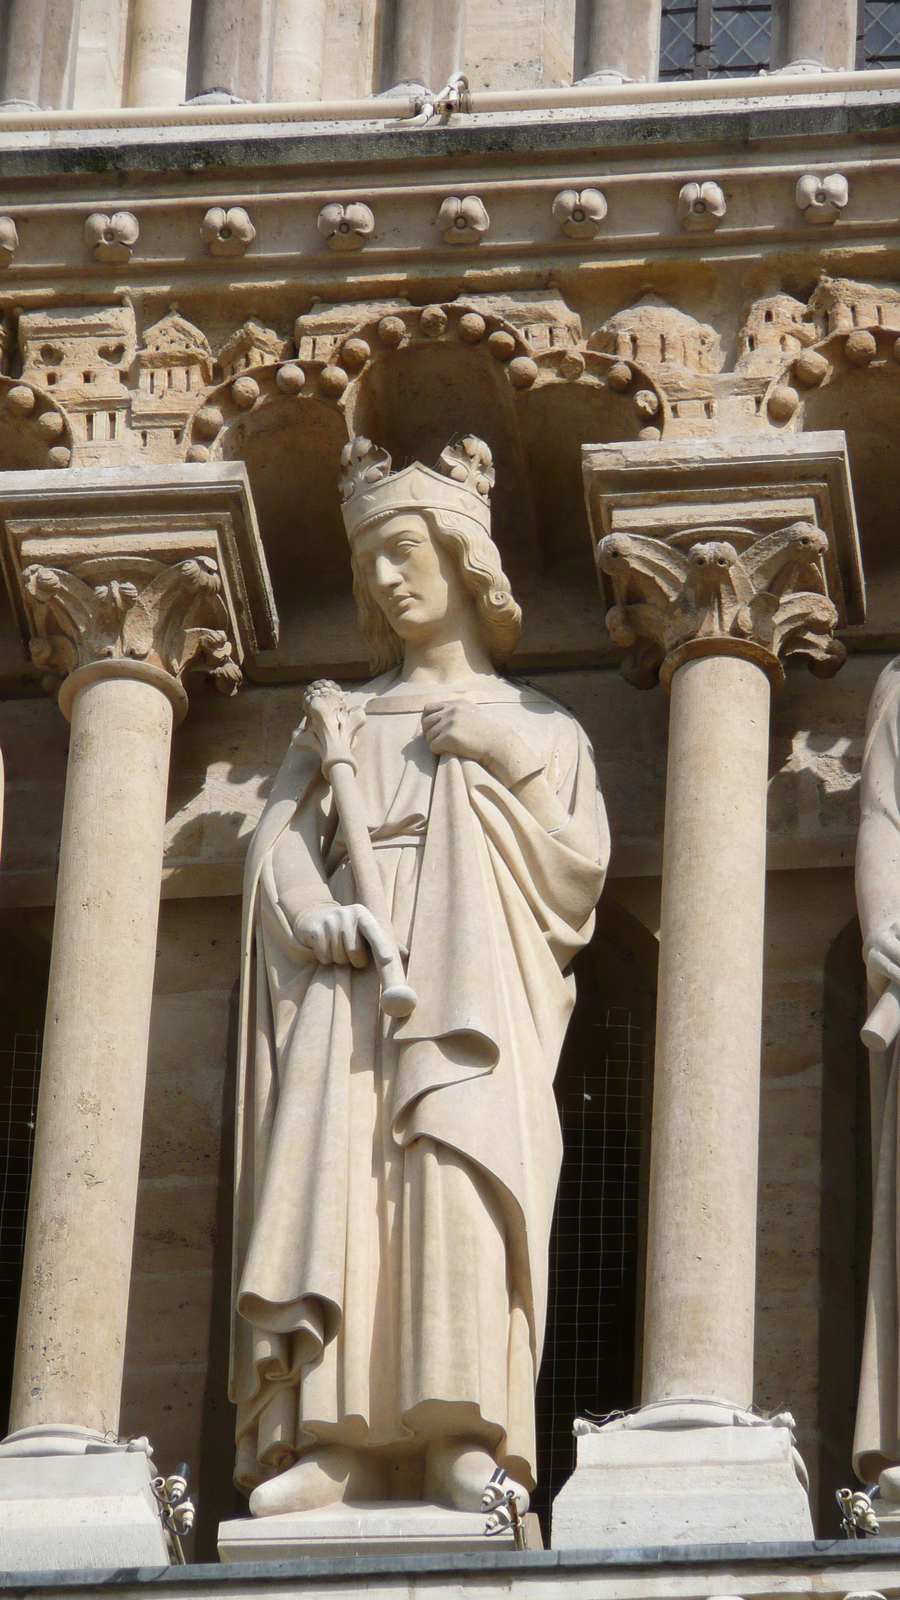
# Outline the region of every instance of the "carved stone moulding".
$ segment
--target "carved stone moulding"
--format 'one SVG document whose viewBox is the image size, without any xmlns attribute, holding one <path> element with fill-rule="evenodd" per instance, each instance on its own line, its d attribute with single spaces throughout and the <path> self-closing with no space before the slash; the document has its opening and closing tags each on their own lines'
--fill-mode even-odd
<svg viewBox="0 0 900 1600">
<path fill-rule="evenodd" d="M 262 425 L 262 414 L 287 398 L 305 404 L 325 401 L 352 416 L 355 397 L 373 367 L 420 342 L 435 347 L 435 373 L 448 347 L 460 344 L 475 363 L 480 360 L 504 375 L 515 392 L 524 393 L 536 385 L 558 382 L 599 382 L 613 364 L 612 358 L 580 350 L 581 320 L 553 291 L 525 291 L 518 295 L 474 294 L 420 308 L 403 299 L 320 305 L 299 317 L 295 326 L 296 358 L 291 358 L 283 341 L 257 324 L 253 357 L 238 370 L 230 356 L 236 342 L 251 326 L 252 320 L 219 352 L 218 361 L 226 380 L 210 391 L 190 421 L 187 460 L 209 461 L 222 453 L 229 428 L 248 417 L 251 428 Z M 648 403 L 655 413 L 659 403 L 643 381 L 632 386 L 644 393 L 637 410 L 644 417 Z M 633 374 L 628 368 L 625 386 L 632 385 Z"/>
<path fill-rule="evenodd" d="M 277 644 L 278 623 L 245 469 L 241 462 L 214 465 L 71 470 L 63 476 L 39 471 L 0 475 L 0 549 L 7 586 L 22 636 L 50 691 L 57 692 L 70 672 L 100 669 L 147 676 L 168 690 L 182 716 L 187 705 L 180 679 L 188 669 L 205 670 L 222 692 L 234 692 L 244 658 Z"/>
<path fill-rule="evenodd" d="M 689 658 L 712 654 L 737 654 L 762 666 L 776 687 L 784 681 L 783 660 L 802 657 L 816 674 L 828 677 L 842 665 L 846 652 L 832 631 L 865 620 L 865 594 L 844 433 L 832 432 L 770 437 L 741 437 L 584 447 L 583 466 L 589 517 L 611 640 L 625 651 L 623 674 L 638 687 L 667 686 L 678 667 Z"/>
</svg>

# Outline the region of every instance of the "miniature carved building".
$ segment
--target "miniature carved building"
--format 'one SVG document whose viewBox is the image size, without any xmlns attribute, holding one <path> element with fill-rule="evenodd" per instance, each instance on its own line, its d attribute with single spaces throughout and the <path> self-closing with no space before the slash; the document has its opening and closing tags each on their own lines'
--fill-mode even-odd
<svg viewBox="0 0 900 1600">
<path fill-rule="evenodd" d="M 843 1546 L 838 1491 L 861 1490 L 852 1462 L 879 1143 L 891 1086 L 889 1055 L 868 1057 L 858 1037 L 870 1003 L 853 879 L 868 703 L 900 644 L 897 429 L 900 424 L 900 288 L 894 183 L 900 111 L 900 4 L 841 1 L 604 0 L 510 9 L 489 0 L 265 0 L 7 0 L 0 17 L 0 747 L 5 765 L 0 901 L 0 1563 L 24 1594 L 49 1587 L 32 1569 L 96 1566 L 97 1505 L 122 1483 L 124 1544 L 103 1544 L 109 1568 L 168 1560 L 150 1480 L 188 1462 L 197 1508 L 188 1561 L 225 1559 L 273 1562 L 236 1592 L 455 1586 L 587 1586 L 599 1595 L 823 1594 L 900 1600 L 900 1478 L 842 1514 L 869 1536 Z M 243 1528 L 228 1380 L 234 1099 L 244 860 L 312 680 L 369 681 L 338 487 L 342 450 L 358 436 L 377 441 L 401 470 L 472 434 L 493 452 L 492 529 L 524 625 L 506 673 L 570 709 L 591 738 L 612 832 L 612 859 L 591 944 L 573 963 L 577 997 L 555 1085 L 564 1142 L 537 1407 L 537 1516 L 546 1553 L 484 1541 L 480 1511 L 454 1557 L 452 1530 L 406 1523 L 392 1502 L 377 1539 L 325 1521 L 309 1545 L 327 1566 L 302 1564 L 290 1530 Z M 75 1477 L 58 1442 L 94 1430 Z M 900 1463 L 900 1438 L 872 1478 Z M 132 1597 L 151 1580 L 116 1578 Z"/>
</svg>

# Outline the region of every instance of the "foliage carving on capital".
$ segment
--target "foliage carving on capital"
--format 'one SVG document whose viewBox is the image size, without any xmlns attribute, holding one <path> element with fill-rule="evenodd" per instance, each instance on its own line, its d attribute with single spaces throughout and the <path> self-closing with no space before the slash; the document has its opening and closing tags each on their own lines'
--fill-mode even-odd
<svg viewBox="0 0 900 1600">
<path fill-rule="evenodd" d="M 198 555 L 171 565 L 143 559 L 129 575 L 129 564 L 124 562 L 121 575 L 93 584 L 72 571 L 34 563 L 22 573 L 22 584 L 34 625 L 30 646 L 33 662 L 45 672 L 44 687 L 55 695 L 67 675 L 78 668 L 106 661 L 126 660 L 156 666 L 179 680 L 188 669 L 206 671 L 222 694 L 233 694 L 241 684 L 241 669 L 233 657 L 218 565 L 213 557 Z"/>
<path fill-rule="evenodd" d="M 844 647 L 831 636 L 839 615 L 826 590 L 823 559 L 829 545 L 826 534 L 810 522 L 800 521 L 762 536 L 740 527 L 707 528 L 663 539 L 635 533 L 614 532 L 602 538 L 597 548 L 597 565 L 611 580 L 614 602 L 605 620 L 612 642 L 626 651 L 622 675 L 638 688 L 650 688 L 661 678 L 667 682 L 678 664 L 689 655 L 715 653 L 717 641 L 723 653 L 748 654 L 780 678 L 779 661 L 803 656 L 817 676 L 831 676 L 845 661 Z"/>
</svg>

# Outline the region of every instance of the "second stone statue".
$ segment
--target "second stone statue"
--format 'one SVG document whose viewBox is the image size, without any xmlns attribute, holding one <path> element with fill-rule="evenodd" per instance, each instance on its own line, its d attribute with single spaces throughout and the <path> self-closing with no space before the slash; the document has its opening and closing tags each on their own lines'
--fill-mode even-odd
<svg viewBox="0 0 900 1600">
<path fill-rule="evenodd" d="M 354 804 L 364 820 L 361 851 L 311 712 L 284 761 L 250 849 L 246 878 L 236 1193 L 236 1257 L 232 1391 L 238 1410 L 237 1479 L 255 1516 L 312 1510 L 337 1502 L 416 1501 L 475 1511 L 498 1464 L 527 1492 L 536 1482 L 534 1395 L 545 1325 L 548 1244 L 562 1149 L 552 1083 L 575 993 L 569 964 L 589 939 L 608 857 L 608 833 L 588 739 L 564 708 L 496 671 L 516 645 L 521 620 L 490 533 L 491 454 L 471 437 L 444 450 L 436 472 L 417 463 L 396 474 L 386 453 L 358 438 L 344 450 L 342 494 L 360 622 L 379 677 L 346 696 L 345 734 L 352 742 Z M 379 935 L 406 957 L 407 1015 L 388 1015 L 379 980 Z M 378 871 L 375 896 L 363 887 L 362 854 Z M 393 928 L 373 926 L 379 893 Z"/>
</svg>

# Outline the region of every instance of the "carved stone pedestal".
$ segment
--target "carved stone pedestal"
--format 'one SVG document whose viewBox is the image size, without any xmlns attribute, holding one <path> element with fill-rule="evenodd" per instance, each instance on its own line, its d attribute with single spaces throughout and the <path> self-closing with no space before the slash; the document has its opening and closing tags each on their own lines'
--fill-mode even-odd
<svg viewBox="0 0 900 1600">
<path fill-rule="evenodd" d="M 742 1544 L 764 1539 L 768 1542 L 807 1541 L 814 1537 L 807 1495 L 808 1479 L 793 1442 L 789 1419 L 775 1419 L 771 1425 L 760 1425 L 760 1419 L 727 1407 L 681 1404 L 649 1406 L 634 1415 L 579 1435 L 576 1471 L 556 1499 L 553 1506 L 552 1547 L 573 1549 L 695 1544 Z"/>
<path fill-rule="evenodd" d="M 486 1516 L 480 1512 L 461 1512 L 425 1502 L 392 1502 L 354 1505 L 339 1503 L 320 1510 L 231 1521 L 219 1525 L 218 1553 L 223 1562 L 291 1560 L 314 1556 L 390 1556 L 443 1553 L 461 1555 L 493 1550 L 514 1550 L 513 1530 L 486 1537 Z M 537 1517 L 526 1514 L 526 1537 L 529 1548 L 541 1549 Z"/>
<path fill-rule="evenodd" d="M 103 1451 L 102 1443 L 96 1453 L 11 1456 L 0 1457 L 0 1570 L 20 1573 L 167 1566 L 171 1557 L 151 1485 L 155 1470 L 145 1451 Z"/>
</svg>

